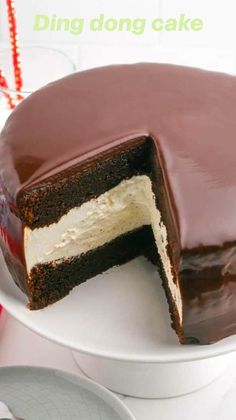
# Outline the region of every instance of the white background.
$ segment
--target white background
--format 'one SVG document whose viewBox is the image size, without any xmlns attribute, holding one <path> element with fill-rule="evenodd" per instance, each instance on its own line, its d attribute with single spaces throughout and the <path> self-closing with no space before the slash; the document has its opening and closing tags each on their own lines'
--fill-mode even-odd
<svg viewBox="0 0 236 420">
<path fill-rule="evenodd" d="M 21 45 L 35 44 L 55 46 L 67 52 L 76 62 L 78 69 L 82 69 L 97 65 L 119 62 L 152 61 L 169 62 L 203 67 L 209 69 L 225 71 L 236 74 L 236 0 L 122 0 L 118 1 L 108 0 L 15 0 L 18 22 L 20 41 Z M 183 12 L 190 18 L 199 17 L 204 20 L 204 29 L 199 32 L 155 32 L 147 29 L 143 35 L 134 35 L 128 32 L 105 32 L 95 33 L 85 30 L 83 34 L 76 36 L 66 32 L 33 32 L 34 14 L 46 14 L 50 16 L 54 13 L 59 17 L 66 17 L 70 18 L 79 17 L 90 19 L 102 13 L 107 17 L 116 17 L 145 18 L 150 21 L 156 17 L 170 18 L 177 17 Z M 6 20 L 5 0 L 0 0 L 0 48 L 9 41 Z"/>
<path fill-rule="evenodd" d="M 96 0 L 15 0 L 18 22 L 20 45 L 44 45 L 57 48 L 65 52 L 76 64 L 78 70 L 105 64 L 115 63 L 145 61 L 168 62 L 195 66 L 232 73 L 236 73 L 236 0 Z M 234 400 L 236 385 L 236 364 L 234 360 L 228 371 L 217 381 L 205 389 L 188 396 L 168 400 L 146 401 L 129 398 L 125 400 L 127 404 L 134 412 L 138 420 L 210 420 L 235 420 L 236 416 Z M 108 17 L 124 17 L 153 19 L 157 17 L 169 18 L 178 16 L 183 12 L 189 17 L 198 17 L 204 20 L 204 30 L 200 32 L 186 33 L 167 32 L 157 33 L 147 30 L 144 35 L 137 36 L 127 33 L 110 32 L 92 33 L 85 31 L 82 35 L 74 36 L 66 32 L 34 32 L 32 28 L 35 14 L 43 14 L 52 15 L 54 12 L 59 17 L 81 17 L 89 19 L 103 13 Z M 32 364 L 59 367 L 72 372 L 78 372 L 69 351 L 58 347 L 38 337 L 21 326 L 9 317 L 4 324 L 0 319 L 0 365 L 13 364 Z M 9 38 L 6 15 L 5 0 L 0 0 L 0 50 L 7 46 Z"/>
</svg>

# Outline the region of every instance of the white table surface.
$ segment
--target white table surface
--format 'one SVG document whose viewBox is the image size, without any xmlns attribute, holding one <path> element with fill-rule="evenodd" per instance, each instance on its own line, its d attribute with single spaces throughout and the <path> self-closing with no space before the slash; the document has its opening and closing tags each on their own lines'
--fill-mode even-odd
<svg viewBox="0 0 236 420">
<path fill-rule="evenodd" d="M 137 420 L 227 420 L 236 420 L 236 406 L 235 402 L 236 388 L 236 353 L 228 368 L 220 378 L 200 391 L 191 394 L 176 398 L 157 400 L 146 400 L 121 396 L 121 397 L 136 417 Z M 70 351 L 52 343 L 38 336 L 20 324 L 4 311 L 0 321 L 0 366 L 11 365 L 32 365 L 43 366 L 62 369 L 79 375 L 83 375 L 74 361 Z"/>
</svg>

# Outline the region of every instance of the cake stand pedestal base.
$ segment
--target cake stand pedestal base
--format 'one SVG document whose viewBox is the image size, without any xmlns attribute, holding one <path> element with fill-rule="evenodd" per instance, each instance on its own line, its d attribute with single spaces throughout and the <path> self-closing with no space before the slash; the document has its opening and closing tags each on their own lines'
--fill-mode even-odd
<svg viewBox="0 0 236 420">
<path fill-rule="evenodd" d="M 232 358 L 230 354 L 207 359 L 189 362 L 167 363 L 151 363 L 131 362 L 109 359 L 73 352 L 73 356 L 82 371 L 89 377 L 113 391 L 125 395 L 143 398 L 166 398 L 173 397 L 189 393 L 197 390 L 205 386 L 213 381 L 226 369 Z"/>
</svg>

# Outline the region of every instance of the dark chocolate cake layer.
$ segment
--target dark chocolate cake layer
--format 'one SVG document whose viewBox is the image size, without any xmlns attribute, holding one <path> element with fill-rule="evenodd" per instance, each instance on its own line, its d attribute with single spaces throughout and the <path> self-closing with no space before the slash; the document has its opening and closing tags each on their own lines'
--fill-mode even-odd
<svg viewBox="0 0 236 420">
<path fill-rule="evenodd" d="M 118 184 L 124 179 L 128 179 L 135 175 L 144 174 L 151 174 L 151 139 L 142 137 L 130 142 L 124 150 L 122 146 L 118 146 L 100 156 L 99 159 L 91 159 L 83 165 L 73 167 L 68 170 L 59 173 L 29 188 L 17 196 L 17 206 L 15 211 L 26 225 L 33 229 L 57 222 L 61 216 L 68 212 L 71 208 L 78 206 L 91 199 L 97 197 Z"/>
<path fill-rule="evenodd" d="M 83 184 L 83 177 L 96 167 L 101 168 L 106 159 L 116 154 L 116 148 L 127 157 L 136 141 L 140 142 L 141 148 L 131 165 L 124 165 L 124 178 L 140 173 L 146 173 L 148 165 L 140 170 L 139 156 L 151 158 L 153 187 L 163 219 L 168 231 L 168 251 L 172 264 L 173 278 L 180 288 L 183 307 L 183 335 L 185 341 L 213 342 L 236 332 L 236 316 L 235 312 L 236 290 L 235 250 L 236 242 L 236 187 L 235 144 L 236 122 L 235 116 L 236 96 L 236 77 L 177 66 L 154 64 L 138 64 L 134 65 L 114 66 L 87 71 L 70 76 L 46 86 L 25 100 L 10 116 L 1 135 L 0 156 L 2 185 L 10 207 L 31 228 L 48 225 L 76 204 L 73 197 L 68 198 L 68 208 L 61 206 L 70 188 L 66 184 L 68 179 Z M 94 186 L 87 196 L 84 188 L 79 203 L 97 195 Z M 117 174 L 110 173 L 108 187 L 119 182 Z M 145 149 L 143 138 L 149 139 L 150 148 Z M 123 159 L 117 158 L 117 166 L 122 165 Z M 58 199 L 58 190 L 62 191 L 62 201 Z"/>
<path fill-rule="evenodd" d="M 68 294 L 74 287 L 91 278 L 107 270 L 115 265 L 121 265 L 144 253 L 148 256 L 149 250 L 153 243 L 153 235 L 150 226 L 146 226 L 137 230 L 121 236 L 109 243 L 85 254 L 78 257 L 67 259 L 53 263 L 43 264 L 39 264 L 34 267 L 29 285 L 30 293 L 30 300 L 29 304 L 31 309 L 41 309 L 48 305 L 57 301 Z"/>
</svg>

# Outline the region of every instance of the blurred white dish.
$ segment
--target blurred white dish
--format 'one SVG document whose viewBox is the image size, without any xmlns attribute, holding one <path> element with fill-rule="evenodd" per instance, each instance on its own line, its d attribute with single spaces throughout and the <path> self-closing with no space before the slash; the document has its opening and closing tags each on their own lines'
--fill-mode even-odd
<svg viewBox="0 0 236 420">
<path fill-rule="evenodd" d="M 79 419 L 88 420 L 135 420 L 132 415 L 122 402 L 118 398 L 101 386 L 85 378 L 73 375 L 57 370 L 33 367 L 6 367 L 0 369 L 0 395 L 5 404 L 11 409 L 14 414 L 28 420 L 40 420 L 45 419 L 56 420 L 60 419 L 73 420 Z"/>
</svg>

